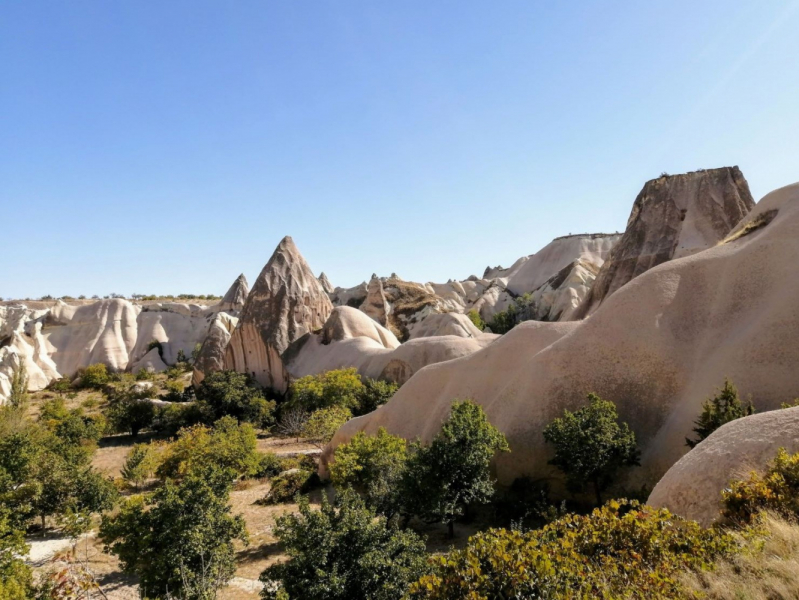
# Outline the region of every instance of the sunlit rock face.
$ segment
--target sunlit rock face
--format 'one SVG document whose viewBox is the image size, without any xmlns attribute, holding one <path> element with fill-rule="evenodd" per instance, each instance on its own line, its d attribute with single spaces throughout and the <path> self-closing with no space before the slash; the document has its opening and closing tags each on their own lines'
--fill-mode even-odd
<svg viewBox="0 0 799 600">
<path fill-rule="evenodd" d="M 231 336 L 225 354 L 225 368 L 251 374 L 260 384 L 282 392 L 287 388 L 288 379 L 280 356 L 290 344 L 305 334 L 322 328 L 333 307 L 327 294 L 290 237 L 286 236 L 279 244 L 253 286 L 242 309 L 239 321 Z"/>
</svg>

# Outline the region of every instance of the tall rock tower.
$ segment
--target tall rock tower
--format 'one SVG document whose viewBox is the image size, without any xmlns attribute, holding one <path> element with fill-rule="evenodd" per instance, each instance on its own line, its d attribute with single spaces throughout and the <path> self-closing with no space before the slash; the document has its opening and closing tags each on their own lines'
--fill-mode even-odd
<svg viewBox="0 0 799 600">
<path fill-rule="evenodd" d="M 665 175 L 646 183 L 636 199 L 624 234 L 606 258 L 590 292 L 576 313 L 575 318 L 582 318 L 594 312 L 604 300 L 629 281 L 659 264 L 699 252 L 715 245 L 727 235 L 755 205 L 746 180 L 738 166 L 699 171 L 671 176 Z"/>
<path fill-rule="evenodd" d="M 225 368 L 251 374 L 260 384 L 284 393 L 287 387 L 287 376 L 280 356 L 292 342 L 308 332 L 321 329 L 333 308 L 327 294 L 290 237 L 286 236 L 279 244 L 254 284 L 241 312 L 238 324 L 233 332 L 225 354 Z"/>
</svg>

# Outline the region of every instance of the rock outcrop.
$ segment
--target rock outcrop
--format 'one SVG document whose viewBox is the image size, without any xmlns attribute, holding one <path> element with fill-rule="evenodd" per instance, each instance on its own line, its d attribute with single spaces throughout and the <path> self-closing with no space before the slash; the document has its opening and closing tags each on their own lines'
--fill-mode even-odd
<svg viewBox="0 0 799 600">
<path fill-rule="evenodd" d="M 214 316 L 207 334 L 197 355 L 193 368 L 192 383 L 195 387 L 199 385 L 207 374 L 225 369 L 225 358 L 227 347 L 233 331 L 238 323 L 238 319 L 226 313 L 219 313 Z"/>
<path fill-rule="evenodd" d="M 328 278 L 323 271 L 318 277 L 319 281 L 322 286 L 323 290 L 329 295 L 334 293 L 334 288 Z"/>
<path fill-rule="evenodd" d="M 227 313 L 235 316 L 241 311 L 246 301 L 249 291 L 249 286 L 246 277 L 241 273 L 228 290 L 219 304 L 214 308 L 218 311 Z"/>
<path fill-rule="evenodd" d="M 467 315 L 456 313 L 441 313 L 431 315 L 419 323 L 414 325 L 410 331 L 410 339 L 440 336 L 454 336 L 466 338 L 477 338 L 484 333 L 474 325 Z"/>
<path fill-rule="evenodd" d="M 789 408 L 748 416 L 726 424 L 714 432 L 672 466 L 652 491 L 647 503 L 659 508 L 664 507 L 677 514 L 697 521 L 707 526 L 719 518 L 721 493 L 732 480 L 746 477 L 751 470 L 764 471 L 782 447 L 792 453 L 799 452 L 799 408 Z"/>
<path fill-rule="evenodd" d="M 483 405 L 491 422 L 507 435 L 512 452 L 496 459 L 497 476 L 505 484 L 522 475 L 560 481 L 561 474 L 547 463 L 552 451 L 543 441 L 543 428 L 566 409 L 573 410 L 583 405 L 590 391 L 616 403 L 621 418 L 632 426 L 642 451 L 641 468 L 631 469 L 620 483 L 630 489 L 653 484 L 686 452 L 685 441 L 706 398 L 732 373 L 743 396 L 751 395 L 758 411 L 774 409 L 795 396 L 799 383 L 799 346 L 794 342 L 799 336 L 799 280 L 796 276 L 796 262 L 799 257 L 799 184 L 771 192 L 723 242 L 709 249 L 662 264 L 635 278 L 607 299 L 589 320 L 565 323 L 525 322 L 482 350 L 457 360 L 430 365 L 416 372 L 388 404 L 343 426 L 324 454 L 328 460 L 334 447 L 361 430 L 374 434 L 381 425 L 394 434 L 429 441 L 438 430 L 455 398 L 472 398 Z"/>
<path fill-rule="evenodd" d="M 332 309 L 328 296 L 291 238 L 287 236 L 281 241 L 256 281 L 241 312 L 240 318 L 226 349 L 225 368 L 251 374 L 262 385 L 281 392 L 286 390 L 288 380 L 280 355 L 296 340 L 305 334 L 322 328 Z"/>
<path fill-rule="evenodd" d="M 602 266 L 592 290 L 575 316 L 580 319 L 593 312 L 608 297 L 631 280 L 652 268 L 670 260 L 687 256 L 712 247 L 724 238 L 754 206 L 748 183 L 737 166 L 695 172 L 673 176 L 665 175 L 646 183 L 634 203 L 625 232 Z"/>
<path fill-rule="evenodd" d="M 373 275 L 367 287 L 367 295 L 360 307 L 361 311 L 381 325 L 386 326 L 388 322 L 388 315 L 391 311 L 391 307 L 387 301 L 382 282 L 376 275 Z"/>
</svg>

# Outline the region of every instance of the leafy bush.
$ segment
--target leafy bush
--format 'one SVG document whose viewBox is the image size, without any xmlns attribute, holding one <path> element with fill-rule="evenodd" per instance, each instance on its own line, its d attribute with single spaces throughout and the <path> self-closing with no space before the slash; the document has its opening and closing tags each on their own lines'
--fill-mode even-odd
<svg viewBox="0 0 799 600">
<path fill-rule="evenodd" d="M 328 371 L 318 375 L 309 375 L 296 380 L 291 384 L 290 395 L 292 406 L 298 406 L 310 412 L 335 406 L 345 408 L 351 411 L 356 409 L 359 405 L 364 386 L 355 368 Z"/>
<path fill-rule="evenodd" d="M 83 369 L 79 376 L 81 386 L 85 388 L 101 389 L 110 379 L 107 367 L 104 363 L 97 363 L 88 366 Z"/>
<path fill-rule="evenodd" d="M 568 488 L 575 492 L 582 492 L 588 484 L 592 484 L 598 505 L 602 504 L 601 492 L 609 486 L 620 467 L 640 465 L 635 435 L 626 423 L 620 423 L 615 405 L 609 401 L 605 401 L 595 394 L 588 394 L 589 405 L 574 412 L 564 411 L 564 416 L 556 419 L 545 428 L 543 433 L 546 441 L 555 447 L 555 456 L 549 463 L 561 469 L 565 474 Z"/>
<path fill-rule="evenodd" d="M 8 404 L 13 408 L 18 409 L 22 409 L 27 405 L 29 398 L 28 390 L 29 382 L 25 362 L 22 358 L 19 364 L 13 371 L 11 381 L 10 391 L 8 399 Z"/>
<path fill-rule="evenodd" d="M 149 498 L 135 496 L 125 502 L 116 516 L 105 515 L 99 531 L 106 550 L 119 558 L 124 573 L 138 576 L 141 588 L 155 597 L 164 597 L 170 594 L 178 597 L 204 600 L 216 597 L 216 591 L 232 577 L 235 571 L 234 539 L 247 540 L 245 524 L 241 516 L 231 516 L 228 502 L 232 473 L 212 463 L 205 463 L 179 483 L 168 481 Z"/>
<path fill-rule="evenodd" d="M 737 550 L 733 538 L 719 530 L 702 528 L 696 522 L 684 520 L 664 510 L 625 501 L 621 503 L 613 501 L 586 516 L 568 515 L 541 529 L 526 533 L 500 529 L 480 533 L 470 539 L 467 547 L 434 559 L 436 573 L 421 578 L 411 589 L 410 598 L 417 600 L 470 600 L 502 598 L 546 598 L 552 600 L 579 598 L 650 598 L 671 599 L 679 596 L 681 574 L 688 569 L 708 569 L 714 560 Z"/>
<path fill-rule="evenodd" d="M 0 597 L 4 600 L 26 600 L 32 597 L 32 576 L 31 569 L 25 563 L 22 557 L 28 554 L 29 548 L 25 542 L 24 532 L 16 527 L 10 514 L 10 509 L 0 504 Z"/>
<path fill-rule="evenodd" d="M 162 400 L 172 402 L 181 402 L 184 398 L 185 385 L 183 381 L 178 379 L 168 379 L 164 385 L 166 392 L 161 398 Z"/>
<path fill-rule="evenodd" d="M 751 403 L 743 404 L 740 399 L 736 388 L 729 380 L 725 379 L 724 387 L 713 398 L 706 400 L 703 404 L 703 410 L 696 422 L 696 426 L 693 430 L 699 437 L 695 440 L 686 439 L 686 444 L 693 449 L 698 443 L 706 438 L 717 429 L 727 423 L 742 417 L 754 414 L 755 410 Z"/>
<path fill-rule="evenodd" d="M 406 503 L 406 511 L 419 516 L 429 522 L 443 522 L 447 524 L 451 538 L 454 534 L 454 520 L 463 514 L 467 505 L 487 503 L 493 495 L 494 485 L 490 475 L 490 464 L 496 452 L 508 452 L 509 448 L 505 436 L 491 424 L 481 406 L 470 400 L 452 403 L 451 414 L 429 446 L 413 445 L 402 482 L 402 493 Z"/>
<path fill-rule="evenodd" d="M 357 433 L 349 442 L 336 447 L 334 460 L 330 468 L 331 480 L 337 488 L 351 488 L 362 495 L 367 505 L 379 514 L 390 517 L 401 509 L 401 500 L 398 493 L 408 457 L 407 442 L 402 438 L 390 435 L 382 426 L 375 436 L 368 436 L 362 432 Z"/>
<path fill-rule="evenodd" d="M 275 402 L 266 400 L 260 387 L 249 375 L 229 370 L 214 372 L 205 377 L 196 391 L 197 404 L 204 417 L 205 423 L 211 423 L 225 416 L 232 416 L 240 422 L 248 422 L 258 427 L 266 428 L 274 424 L 274 416 Z"/>
<path fill-rule="evenodd" d="M 730 522 L 747 524 L 753 521 L 761 512 L 768 511 L 792 520 L 799 518 L 799 453 L 789 454 L 781 447 L 764 474 L 752 471 L 746 479 L 733 481 L 728 489 L 724 490 L 722 494 L 723 507 L 722 514 Z"/>
<path fill-rule="evenodd" d="M 166 448 L 163 459 L 156 473 L 162 479 L 183 477 L 205 464 L 214 464 L 228 470 L 238 476 L 248 476 L 257 473 L 260 460 L 259 455 L 256 451 L 256 437 L 252 426 L 246 423 L 239 425 L 233 417 L 224 417 L 215 423 L 212 429 L 203 425 L 197 425 L 181 430 L 178 439 Z"/>
<path fill-rule="evenodd" d="M 311 443 L 319 447 L 323 447 L 330 441 L 337 430 L 353 416 L 348 409 L 338 406 L 331 406 L 331 407 L 320 409 L 312 413 L 304 425 L 302 431 L 302 436 Z"/>
<path fill-rule="evenodd" d="M 396 383 L 378 380 L 364 377 L 362 379 L 363 387 L 358 396 L 358 405 L 353 411 L 354 416 L 359 416 L 374 411 L 380 406 L 386 403 L 396 392 L 399 387 Z"/>
<path fill-rule="evenodd" d="M 475 327 L 476 327 L 481 331 L 485 329 L 486 325 L 485 321 L 482 318 L 477 310 L 473 309 L 466 314 Z"/>
<path fill-rule="evenodd" d="M 311 480 L 314 474 L 310 471 L 302 469 L 292 469 L 270 479 L 270 488 L 267 494 L 263 500 L 263 504 L 279 504 L 293 501 L 297 495 L 309 491 L 311 486 Z"/>
<path fill-rule="evenodd" d="M 274 531 L 291 560 L 270 566 L 261 574 L 261 580 L 266 584 L 261 597 L 265 599 L 296 598 L 306 600 L 395 600 L 403 597 L 410 584 L 427 571 L 424 542 L 412 531 L 403 531 L 368 509 L 356 495 L 344 493 L 339 496 L 335 507 L 323 497 L 321 509 L 316 511 L 311 510 L 307 499 L 301 499 L 299 514 L 289 514 L 278 518 Z"/>
<path fill-rule="evenodd" d="M 253 475 L 258 478 L 271 478 L 276 476 L 280 473 L 285 470 L 282 465 L 281 458 L 277 456 L 274 452 L 267 452 L 265 453 L 259 453 L 257 461 L 257 467 L 255 472 Z"/>
</svg>

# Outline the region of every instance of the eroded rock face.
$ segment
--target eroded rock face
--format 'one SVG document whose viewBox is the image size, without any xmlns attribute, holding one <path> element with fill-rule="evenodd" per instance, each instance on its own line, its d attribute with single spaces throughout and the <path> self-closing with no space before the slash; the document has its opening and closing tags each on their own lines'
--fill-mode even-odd
<svg viewBox="0 0 799 600">
<path fill-rule="evenodd" d="M 241 273 L 228 290 L 219 305 L 214 308 L 221 312 L 226 312 L 233 315 L 237 315 L 242 309 L 249 293 L 249 286 L 246 277 Z"/>
<path fill-rule="evenodd" d="M 384 291 L 382 281 L 374 274 L 367 287 L 367 295 L 360 307 L 360 310 L 380 324 L 386 326 L 391 307 L 388 302 Z"/>
<path fill-rule="evenodd" d="M 334 292 L 334 288 L 328 278 L 324 272 L 320 273 L 320 274 L 318 279 L 324 290 L 328 295 L 332 294 Z"/>
<path fill-rule="evenodd" d="M 224 369 L 226 350 L 233 331 L 238 323 L 238 319 L 226 313 L 218 313 L 214 318 L 209 328 L 196 359 L 193 370 L 192 383 L 195 387 L 199 385 L 207 374 Z"/>
<path fill-rule="evenodd" d="M 280 356 L 290 344 L 305 334 L 322 328 L 332 309 L 330 299 L 291 238 L 287 236 L 281 241 L 256 281 L 241 312 L 239 322 L 232 335 L 226 351 L 225 368 L 251 374 L 260 384 L 282 392 L 287 388 L 287 376 Z"/>
<path fill-rule="evenodd" d="M 735 479 L 745 478 L 751 470 L 764 471 L 782 447 L 791 453 L 799 452 L 799 408 L 789 408 L 748 416 L 726 424 L 714 432 L 672 466 L 654 488 L 647 503 L 658 508 L 664 507 L 681 516 L 695 520 L 707 526 L 719 518 L 721 506 L 721 492 Z"/>
<path fill-rule="evenodd" d="M 748 184 L 738 166 L 707 170 L 672 176 L 662 176 L 646 183 L 636 199 L 624 234 L 605 261 L 590 293 L 576 314 L 575 318 L 582 318 L 593 312 L 603 301 L 626 283 L 650 269 L 667 261 L 696 253 L 714 246 L 728 234 L 755 205 Z"/>
</svg>

